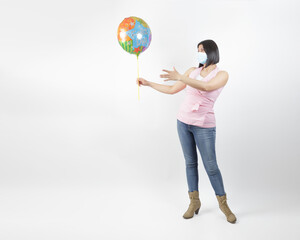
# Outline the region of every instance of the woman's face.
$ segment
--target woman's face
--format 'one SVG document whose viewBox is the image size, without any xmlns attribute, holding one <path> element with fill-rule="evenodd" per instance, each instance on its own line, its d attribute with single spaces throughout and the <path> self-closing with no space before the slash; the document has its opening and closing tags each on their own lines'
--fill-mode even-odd
<svg viewBox="0 0 300 240">
<path fill-rule="evenodd" d="M 200 44 L 198 48 L 198 52 L 205 52 L 202 44 Z"/>
</svg>

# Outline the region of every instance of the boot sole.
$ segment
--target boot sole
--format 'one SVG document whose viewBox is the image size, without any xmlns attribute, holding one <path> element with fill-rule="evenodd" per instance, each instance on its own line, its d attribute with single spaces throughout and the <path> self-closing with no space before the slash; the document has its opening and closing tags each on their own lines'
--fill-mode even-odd
<svg viewBox="0 0 300 240">
<path fill-rule="evenodd" d="M 196 211 L 195 209 L 195 214 L 199 214 L 198 213 L 200 209 L 199 207 Z M 194 215 L 191 217 L 185 217 L 183 216 L 184 219 L 189 219 L 193 217 Z"/>
</svg>

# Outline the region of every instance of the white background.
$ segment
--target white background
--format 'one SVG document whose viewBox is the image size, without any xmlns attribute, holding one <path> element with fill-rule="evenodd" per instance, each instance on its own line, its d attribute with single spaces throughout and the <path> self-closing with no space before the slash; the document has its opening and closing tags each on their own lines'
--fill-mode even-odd
<svg viewBox="0 0 300 240">
<path fill-rule="evenodd" d="M 196 236 L 205 239 L 264 239 L 268 237 L 275 239 L 299 239 L 300 229 L 299 158 L 300 154 L 299 141 L 300 128 L 299 59 L 300 53 L 299 2 L 295 1 L 146 1 L 142 0 L 114 1 L 69 1 L 65 0 L 39 1 L 0 0 L 0 239 L 182 239 Z M 159 76 L 164 68 L 171 70 L 174 65 L 181 74 L 190 67 L 197 67 L 197 43 L 210 38 L 217 43 L 220 53 L 219 67 L 229 73 L 229 80 L 215 104 L 217 131 L 216 145 L 217 159 L 223 178 L 228 203 L 238 220 L 236 224 L 229 224 L 219 207 L 199 154 L 199 189 L 202 205 L 198 215 L 188 220 L 181 218 L 189 204 L 184 161 L 176 127 L 176 114 L 186 91 L 173 95 L 162 94 L 149 87 L 140 87 L 140 101 L 138 96 L 136 56 L 123 51 L 117 40 L 117 29 L 124 17 L 139 16 L 149 24 L 152 34 L 151 45 L 139 56 L 140 76 L 157 83 L 172 85 L 175 81 L 165 82 Z"/>
</svg>

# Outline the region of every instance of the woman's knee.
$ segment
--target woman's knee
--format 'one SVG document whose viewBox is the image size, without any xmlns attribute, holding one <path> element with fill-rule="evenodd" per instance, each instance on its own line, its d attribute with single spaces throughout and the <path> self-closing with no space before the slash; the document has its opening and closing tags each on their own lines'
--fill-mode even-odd
<svg viewBox="0 0 300 240">
<path fill-rule="evenodd" d="M 206 171 L 208 175 L 215 175 L 219 173 L 220 171 L 217 165 L 213 165 L 213 166 L 206 167 Z"/>
<path fill-rule="evenodd" d="M 197 167 L 198 165 L 198 160 L 197 155 L 192 155 L 184 154 L 186 167 L 190 168 Z"/>
<path fill-rule="evenodd" d="M 194 168 L 198 167 L 198 163 L 196 162 L 186 162 L 186 167 L 189 168 Z"/>
</svg>

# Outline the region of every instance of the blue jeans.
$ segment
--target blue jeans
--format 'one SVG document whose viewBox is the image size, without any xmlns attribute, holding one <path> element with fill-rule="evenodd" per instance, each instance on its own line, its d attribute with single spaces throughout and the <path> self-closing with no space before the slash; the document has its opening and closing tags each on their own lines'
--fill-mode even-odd
<svg viewBox="0 0 300 240">
<path fill-rule="evenodd" d="M 225 194 L 225 192 L 221 173 L 218 166 L 216 159 L 215 147 L 216 131 L 216 127 L 209 128 L 205 128 L 197 126 L 184 123 L 177 119 L 177 129 L 185 160 L 186 170 L 186 174 L 189 191 L 191 192 L 195 190 L 198 191 L 198 160 L 196 146 L 198 147 L 206 172 L 208 175 L 211 184 L 216 194 L 221 196 Z"/>
</svg>

